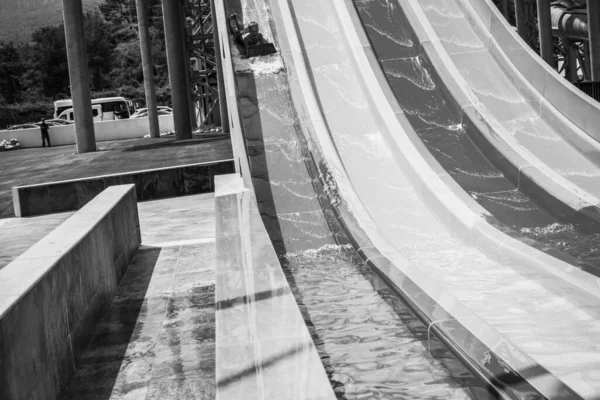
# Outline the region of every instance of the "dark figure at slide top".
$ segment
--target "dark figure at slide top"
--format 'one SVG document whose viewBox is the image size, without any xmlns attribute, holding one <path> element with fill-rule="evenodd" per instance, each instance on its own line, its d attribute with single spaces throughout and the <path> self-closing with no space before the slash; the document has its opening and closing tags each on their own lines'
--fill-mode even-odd
<svg viewBox="0 0 600 400">
<path fill-rule="evenodd" d="M 246 56 L 250 56 L 271 54 L 276 52 L 274 46 L 266 41 L 263 36 L 259 31 L 259 28 L 257 23 L 253 21 L 248 24 L 247 28 L 244 28 L 243 25 L 235 13 L 230 15 L 229 20 L 229 28 L 230 32 L 234 37 L 236 43 L 243 47 Z"/>
<path fill-rule="evenodd" d="M 45 147 L 47 141 L 48 147 L 51 147 L 50 139 L 49 134 L 49 126 L 45 121 L 45 119 L 42 119 L 41 122 L 40 127 L 42 138 L 42 147 Z"/>
</svg>

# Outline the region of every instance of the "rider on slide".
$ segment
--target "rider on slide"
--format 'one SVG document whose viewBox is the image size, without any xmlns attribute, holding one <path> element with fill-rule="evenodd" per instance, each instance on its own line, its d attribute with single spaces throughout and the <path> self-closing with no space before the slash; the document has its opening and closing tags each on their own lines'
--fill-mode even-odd
<svg viewBox="0 0 600 400">
<path fill-rule="evenodd" d="M 248 47 L 268 43 L 263 37 L 259 30 L 258 24 L 255 22 L 250 22 L 245 30 L 243 25 L 235 13 L 230 15 L 229 20 L 229 30 L 234 37 L 236 42 L 243 47 L 245 52 L 248 53 Z"/>
</svg>

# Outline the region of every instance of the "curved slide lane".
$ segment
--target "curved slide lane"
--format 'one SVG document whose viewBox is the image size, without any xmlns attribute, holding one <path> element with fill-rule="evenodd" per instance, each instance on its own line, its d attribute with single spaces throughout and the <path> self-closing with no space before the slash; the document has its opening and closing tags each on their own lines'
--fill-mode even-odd
<svg viewBox="0 0 600 400">
<path fill-rule="evenodd" d="M 504 387 L 510 397 L 521 397 L 517 394 L 529 390 L 547 397 L 589 398 L 600 394 L 600 385 L 594 378 L 599 371 L 598 335 L 600 331 L 599 314 L 595 306 L 600 291 L 597 279 L 520 242 L 492 227 L 486 220 L 494 217 L 484 209 L 477 210 L 472 198 L 456 188 L 456 183 L 414 139 L 415 132 L 407 118 L 408 113 L 391 100 L 386 81 L 377 76 L 378 63 L 369 53 L 374 50 L 364 36 L 351 2 L 343 0 L 290 0 L 271 4 L 276 10 L 274 19 L 277 32 L 285 34 L 288 42 L 279 43 L 288 71 L 294 104 L 299 114 L 299 124 L 311 150 L 320 168 L 329 170 L 335 179 L 341 204 L 337 209 L 350 211 L 352 215 L 341 212 L 342 222 L 350 226 L 354 219 L 365 236 L 353 239 L 359 244 L 366 238 L 372 245 L 359 248 L 359 253 L 378 269 L 387 281 L 399 287 L 415 286 L 431 300 L 438 305 L 428 316 L 432 329 L 465 329 L 488 348 L 487 356 L 495 354 L 506 371 L 515 372 L 525 380 L 512 380 L 497 374 L 488 378 Z M 473 363 L 487 364 L 484 357 Z"/>
</svg>

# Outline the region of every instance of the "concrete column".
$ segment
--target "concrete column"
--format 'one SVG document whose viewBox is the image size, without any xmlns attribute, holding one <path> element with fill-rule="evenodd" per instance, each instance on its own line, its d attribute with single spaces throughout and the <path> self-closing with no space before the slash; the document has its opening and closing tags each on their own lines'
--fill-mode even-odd
<svg viewBox="0 0 600 400">
<path fill-rule="evenodd" d="M 189 100 L 189 90 L 186 75 L 187 71 L 185 63 L 189 63 L 189 56 L 184 53 L 184 49 L 181 21 L 181 0 L 164 0 L 162 3 L 168 66 L 172 100 L 174 122 L 177 140 L 192 139 L 192 130 Z"/>
<path fill-rule="evenodd" d="M 83 153 L 96 151 L 96 147 L 93 116 L 92 111 L 91 96 L 88 63 L 86 51 L 86 44 L 84 34 L 84 17 L 82 4 L 82 0 L 62 0 L 64 21 L 69 74 L 75 121 L 76 141 L 77 153 Z"/>
<path fill-rule="evenodd" d="M 547 63 L 555 69 L 554 50 L 552 28 L 552 22 L 550 6 L 551 6 L 551 0 L 537 0 L 538 22 L 540 48 L 540 52 L 542 57 L 546 63 Z"/>
<path fill-rule="evenodd" d="M 588 19 L 589 33 L 588 31 L 589 38 L 591 73 L 591 79 L 594 81 L 600 81 L 600 1 L 596 0 L 588 0 L 587 3 Z"/>
<path fill-rule="evenodd" d="M 213 9 L 213 31 L 214 47 L 217 71 L 217 80 L 219 104 L 219 117 L 216 123 L 221 125 L 223 133 L 229 133 L 229 122 L 226 98 L 221 55 L 221 45 L 219 37 L 219 28 L 215 10 L 215 0 L 210 0 L 211 11 Z M 221 27 L 226 30 L 226 27 Z"/>
<path fill-rule="evenodd" d="M 146 105 L 148 112 L 148 118 L 151 138 L 160 138 L 159 122 L 157 110 L 157 104 L 155 86 L 151 45 L 147 16 L 146 4 L 146 0 L 136 0 L 136 5 L 141 57 L 143 70 Z"/>
<path fill-rule="evenodd" d="M 527 41 L 527 21 L 525 5 L 525 0 L 514 0 L 515 11 L 515 15 L 517 30 L 518 33 L 523 40 Z"/>
</svg>

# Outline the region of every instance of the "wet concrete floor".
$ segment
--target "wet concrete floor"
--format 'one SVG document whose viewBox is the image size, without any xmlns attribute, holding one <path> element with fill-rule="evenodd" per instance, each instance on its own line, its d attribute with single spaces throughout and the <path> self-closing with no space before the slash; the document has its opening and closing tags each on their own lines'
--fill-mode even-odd
<svg viewBox="0 0 600 400">
<path fill-rule="evenodd" d="M 134 399 L 214 399 L 215 381 L 214 269 L 216 260 L 214 238 L 215 231 L 214 198 L 212 193 L 171 199 L 153 201 L 139 204 L 142 245 L 126 272 L 111 306 L 98 324 L 88 347 L 77 359 L 75 375 L 61 399 L 95 399 L 99 400 Z"/>
</svg>

